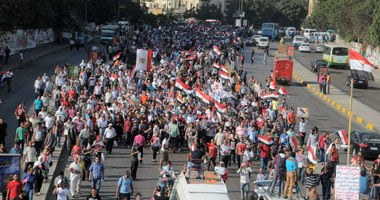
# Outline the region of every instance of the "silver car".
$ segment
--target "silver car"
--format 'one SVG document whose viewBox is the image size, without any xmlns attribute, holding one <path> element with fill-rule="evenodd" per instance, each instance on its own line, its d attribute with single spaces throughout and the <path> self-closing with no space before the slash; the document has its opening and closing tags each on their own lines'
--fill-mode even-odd
<svg viewBox="0 0 380 200">
<path fill-rule="evenodd" d="M 315 51 L 315 52 L 320 53 L 322 53 L 323 52 L 325 48 L 324 49 L 324 45 L 320 44 L 318 44 L 317 46 L 316 44 Z"/>
</svg>

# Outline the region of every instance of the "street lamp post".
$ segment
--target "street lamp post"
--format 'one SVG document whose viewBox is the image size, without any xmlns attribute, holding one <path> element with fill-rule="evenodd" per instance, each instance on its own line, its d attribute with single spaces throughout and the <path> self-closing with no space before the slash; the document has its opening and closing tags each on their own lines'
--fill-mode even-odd
<svg viewBox="0 0 380 200">
<path fill-rule="evenodd" d="M 348 110 L 349 115 L 348 130 L 348 136 L 347 153 L 347 166 L 349 166 L 350 162 L 350 148 L 351 144 L 350 142 L 351 132 L 352 116 L 352 106 L 353 90 L 353 80 L 351 76 L 350 83 L 350 97 L 349 112 Z"/>
</svg>

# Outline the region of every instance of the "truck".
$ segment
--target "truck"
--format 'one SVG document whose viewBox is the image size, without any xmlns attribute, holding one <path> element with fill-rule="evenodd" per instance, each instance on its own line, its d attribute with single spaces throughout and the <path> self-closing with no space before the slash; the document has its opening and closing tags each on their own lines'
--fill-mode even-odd
<svg viewBox="0 0 380 200">
<path fill-rule="evenodd" d="M 282 54 L 278 54 L 275 56 L 274 67 L 274 68 L 272 72 L 272 77 L 277 83 L 285 85 L 289 85 L 292 80 L 293 66 L 293 61 L 292 57 L 291 57 L 286 54 L 280 53 Z"/>
<path fill-rule="evenodd" d="M 119 26 L 117 25 L 106 25 L 101 28 L 101 36 L 100 38 L 102 43 L 111 43 L 116 39 L 118 39 L 119 33 Z"/>
</svg>

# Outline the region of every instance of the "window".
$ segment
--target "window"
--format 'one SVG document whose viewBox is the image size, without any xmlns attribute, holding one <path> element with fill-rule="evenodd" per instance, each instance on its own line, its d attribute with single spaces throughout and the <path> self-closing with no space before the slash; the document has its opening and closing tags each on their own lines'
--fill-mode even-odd
<svg viewBox="0 0 380 200">
<path fill-rule="evenodd" d="M 323 54 L 331 55 L 330 54 L 331 48 L 326 46 L 324 51 Z"/>
<path fill-rule="evenodd" d="M 348 54 L 348 48 L 342 47 L 336 47 L 338 48 L 333 48 L 333 52 L 332 53 L 333 55 L 342 56 L 347 56 Z"/>
<path fill-rule="evenodd" d="M 274 27 L 273 24 L 264 24 L 263 23 L 262 28 L 273 28 Z"/>
</svg>

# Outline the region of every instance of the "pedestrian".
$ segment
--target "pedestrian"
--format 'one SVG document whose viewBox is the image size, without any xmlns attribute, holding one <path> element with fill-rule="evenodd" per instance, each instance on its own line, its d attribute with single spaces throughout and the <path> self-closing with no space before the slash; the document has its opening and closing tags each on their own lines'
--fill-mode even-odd
<svg viewBox="0 0 380 200">
<path fill-rule="evenodd" d="M 270 154 L 271 153 L 271 149 L 270 146 L 269 146 L 265 144 L 259 144 L 259 149 L 261 150 L 260 161 L 260 167 L 263 168 L 265 174 L 267 172 L 267 168 Z"/>
<path fill-rule="evenodd" d="M 253 172 L 252 171 L 252 170 L 248 165 L 247 163 L 242 163 L 240 167 L 237 171 L 237 172 L 240 176 L 240 186 L 241 200 L 248 200 L 248 196 L 250 187 L 249 173 Z"/>
<path fill-rule="evenodd" d="M 140 130 L 138 135 L 135 136 L 134 140 L 133 145 L 138 144 L 137 148 L 139 152 L 138 157 L 140 163 L 142 163 L 143 159 L 143 152 L 146 141 L 144 136 L 142 135 L 142 131 Z"/>
<path fill-rule="evenodd" d="M 306 189 L 306 198 L 309 199 L 316 199 L 316 187 L 318 186 L 319 182 L 319 175 L 312 173 L 314 172 L 313 168 L 307 168 L 306 170 L 304 182 L 304 185 Z"/>
<path fill-rule="evenodd" d="M 319 156 L 320 162 L 324 162 L 325 160 L 325 140 L 327 136 L 328 138 L 328 133 L 326 132 L 322 132 L 324 133 L 320 136 L 318 142 L 319 140 L 318 144 Z"/>
<path fill-rule="evenodd" d="M 306 161 L 307 159 L 304 153 L 304 149 L 301 147 L 302 148 L 298 150 L 296 154 L 297 166 L 297 181 L 302 184 L 304 183 L 304 169 L 306 165 Z"/>
<path fill-rule="evenodd" d="M 6 46 L 4 51 L 5 55 L 5 62 L 3 63 L 8 64 L 8 62 L 11 51 L 8 47 L 9 46 Z"/>
<path fill-rule="evenodd" d="M 331 76 L 329 72 L 328 72 L 326 77 L 327 87 L 327 94 L 330 94 L 330 90 Z"/>
<path fill-rule="evenodd" d="M 60 171 L 58 175 L 54 180 L 54 184 L 55 188 L 59 187 L 59 184 L 63 182 L 67 186 L 69 185 L 69 181 L 67 177 L 65 176 L 64 175 L 64 171 Z"/>
<path fill-rule="evenodd" d="M 41 110 L 43 106 L 43 102 L 40 97 L 41 96 L 37 96 L 37 97 L 34 101 L 33 106 L 34 104 L 35 115 L 38 116 L 38 115 Z"/>
<path fill-rule="evenodd" d="M 170 145 L 170 150 L 173 151 L 174 154 L 177 149 L 178 143 L 178 138 L 180 134 L 178 124 L 177 126 L 177 121 L 173 118 L 171 123 L 169 125 L 168 129 Z"/>
<path fill-rule="evenodd" d="M 318 77 L 318 81 L 321 94 L 323 91 L 323 80 L 324 76 L 323 73 L 320 73 Z"/>
<path fill-rule="evenodd" d="M 27 113 L 24 107 L 24 103 L 22 102 L 21 102 L 16 109 L 14 115 L 15 113 L 16 118 L 18 122 L 18 125 L 22 124 L 21 123 L 26 121 L 26 115 Z"/>
<path fill-rule="evenodd" d="M 287 173 L 286 178 L 286 182 L 284 190 L 284 197 L 287 198 L 292 199 L 293 192 L 293 188 L 296 182 L 297 178 L 297 170 L 296 172 L 297 167 L 297 163 L 295 157 L 295 153 L 293 152 L 287 152 L 287 157 L 288 157 L 286 161 L 286 169 Z"/>
<path fill-rule="evenodd" d="M 25 128 L 26 124 L 24 121 L 23 124 L 22 122 L 18 128 L 17 126 L 15 137 L 15 142 L 19 144 L 21 147 L 21 152 L 23 151 L 25 142 L 26 132 L 27 134 L 27 129 Z"/>
<path fill-rule="evenodd" d="M 283 150 L 281 149 L 274 159 L 274 164 L 273 177 L 270 189 L 270 193 L 273 193 L 276 185 L 279 181 L 279 193 L 277 194 L 281 195 L 284 189 L 284 183 L 286 175 L 286 156 Z"/>
<path fill-rule="evenodd" d="M 6 188 L 7 189 L 6 196 L 6 200 L 13 200 L 19 195 L 21 190 L 23 189 L 23 184 L 19 181 L 19 177 L 16 173 L 15 175 L 14 173 L 13 178 L 11 181 L 10 180 Z"/>
<path fill-rule="evenodd" d="M 323 75 L 322 82 L 322 88 L 323 94 L 327 95 L 326 94 L 327 82 L 327 75 L 325 75 L 327 74 Z"/>
<path fill-rule="evenodd" d="M 24 150 L 23 153 L 22 162 L 21 162 L 24 166 L 24 172 L 26 173 L 28 169 L 33 167 L 35 161 L 37 161 L 37 156 L 38 156 L 37 152 L 35 148 L 32 144 L 32 141 L 30 141 L 29 140 L 28 145 Z"/>
<path fill-rule="evenodd" d="M 138 166 L 139 164 L 138 155 L 140 152 L 139 153 L 138 148 L 139 144 L 137 143 L 135 143 L 132 148 L 131 151 L 131 175 L 134 181 L 135 180 L 136 180 Z"/>
<path fill-rule="evenodd" d="M 65 187 L 67 187 L 64 182 L 60 183 L 59 183 L 57 188 L 54 189 L 53 194 L 57 195 L 57 200 L 69 200 L 70 191 Z"/>
<path fill-rule="evenodd" d="M 107 128 L 105 129 L 104 134 L 104 142 L 106 145 L 106 152 L 109 154 L 113 153 L 112 152 L 112 151 L 114 144 L 114 140 L 116 136 L 116 132 L 114 128 L 112 127 L 112 123 L 109 123 Z"/>
<path fill-rule="evenodd" d="M 39 165 L 38 162 L 35 162 L 35 165 L 33 167 L 33 174 L 35 175 L 34 192 L 36 196 L 40 196 L 40 192 L 44 178 L 43 173 L 43 168 L 42 170 L 43 165 Z"/>
<path fill-rule="evenodd" d="M 100 158 L 98 156 L 96 157 L 95 158 L 95 162 L 91 164 L 90 168 L 89 169 L 89 177 L 88 179 L 91 183 L 91 188 L 95 188 L 97 190 L 97 194 L 99 194 L 102 181 L 104 178 L 104 173 L 105 169 L 103 163 L 100 162 Z"/>
<path fill-rule="evenodd" d="M 331 195 L 332 177 L 333 179 L 332 172 L 328 163 L 325 163 L 323 168 L 321 169 L 320 178 L 321 183 L 322 187 L 322 199 L 325 200 L 329 200 Z"/>
<path fill-rule="evenodd" d="M 87 200 L 101 200 L 101 198 L 97 192 L 98 191 L 94 188 L 91 189 L 91 194 L 88 195 L 86 199 Z"/>
<path fill-rule="evenodd" d="M 152 137 L 150 141 L 150 145 L 153 152 L 153 158 L 152 162 L 156 162 L 157 152 L 159 152 L 161 145 L 160 139 L 158 135 L 158 132 L 155 132 Z"/>
<path fill-rule="evenodd" d="M 269 52 L 269 48 L 265 48 L 263 54 L 263 64 L 266 65 L 266 60 Z"/>
<path fill-rule="evenodd" d="M 23 51 L 20 51 L 19 54 L 19 68 L 22 69 L 23 68 L 24 56 Z"/>
<path fill-rule="evenodd" d="M 23 178 L 24 188 L 26 195 L 28 198 L 28 200 L 33 200 L 34 185 L 36 176 L 33 173 L 33 166 L 31 166 L 26 170 L 28 171 L 24 176 Z"/>
<path fill-rule="evenodd" d="M 220 147 L 221 160 L 223 161 L 225 167 L 226 169 L 229 163 L 230 157 L 232 150 L 230 144 L 229 144 L 227 139 L 225 139 L 223 144 Z"/>
<path fill-rule="evenodd" d="M 116 198 L 120 200 L 130 200 L 130 199 L 133 194 L 133 182 L 131 177 L 131 173 L 128 169 L 125 173 L 125 175 L 119 178 L 117 185 L 116 192 Z"/>
<path fill-rule="evenodd" d="M 0 144 L 5 145 L 5 139 L 7 135 L 7 127 L 8 129 L 7 123 L 4 122 L 3 118 L 0 118 Z"/>
<path fill-rule="evenodd" d="M 169 147 L 169 136 L 170 135 L 166 134 L 165 133 L 164 138 L 162 141 L 160 152 L 160 162 L 159 166 L 160 170 L 163 164 L 164 163 L 168 162 L 169 160 L 169 151 L 168 153 Z"/>
<path fill-rule="evenodd" d="M 72 51 L 74 46 L 74 42 L 75 44 L 74 39 L 70 39 L 69 43 L 70 45 L 70 51 Z"/>
<path fill-rule="evenodd" d="M 81 167 L 79 163 L 79 159 L 77 155 L 75 158 L 74 156 L 74 160 L 70 165 L 68 169 L 70 173 L 70 189 L 71 197 L 74 198 L 79 197 L 79 193 L 76 194 L 75 192 L 76 190 L 78 191 L 80 189 L 76 187 L 79 185 L 77 185 L 80 178 Z"/>
<path fill-rule="evenodd" d="M 251 50 L 251 64 L 254 63 L 255 51 L 253 47 Z"/>
<path fill-rule="evenodd" d="M 136 200 L 142 200 L 142 194 L 141 193 L 137 193 L 136 196 Z"/>
<path fill-rule="evenodd" d="M 305 139 L 307 130 L 308 120 L 302 117 L 303 118 L 298 118 L 299 122 L 299 131 L 297 135 L 297 136 L 299 139 L 299 146 L 303 146 L 305 142 Z"/>
<path fill-rule="evenodd" d="M 359 192 L 360 191 L 359 197 L 361 197 L 358 199 L 367 199 L 369 198 L 370 184 L 370 180 L 366 174 L 366 173 L 367 172 L 362 170 L 360 173 Z"/>
</svg>

